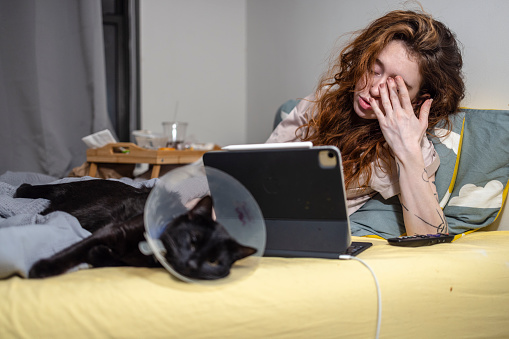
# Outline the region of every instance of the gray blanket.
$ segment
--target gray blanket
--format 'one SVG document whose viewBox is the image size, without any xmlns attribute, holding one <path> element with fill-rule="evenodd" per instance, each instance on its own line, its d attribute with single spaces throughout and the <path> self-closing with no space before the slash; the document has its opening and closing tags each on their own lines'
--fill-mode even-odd
<svg viewBox="0 0 509 339">
<path fill-rule="evenodd" d="M 44 216 L 39 214 L 49 205 L 49 201 L 44 199 L 15 199 L 13 196 L 18 186 L 23 183 L 38 184 L 61 183 L 79 180 L 89 180 L 94 179 L 89 177 L 59 179 L 41 174 L 17 172 L 7 172 L 0 176 L 0 278 L 5 278 L 15 275 L 26 277 L 31 266 L 38 260 L 49 256 L 89 236 L 90 232 L 82 228 L 76 218 L 64 212 L 54 212 Z M 138 187 L 142 185 L 153 186 L 158 179 L 154 179 L 144 182 L 138 182 L 127 178 L 120 181 Z M 75 269 L 87 267 L 85 264 Z"/>
</svg>

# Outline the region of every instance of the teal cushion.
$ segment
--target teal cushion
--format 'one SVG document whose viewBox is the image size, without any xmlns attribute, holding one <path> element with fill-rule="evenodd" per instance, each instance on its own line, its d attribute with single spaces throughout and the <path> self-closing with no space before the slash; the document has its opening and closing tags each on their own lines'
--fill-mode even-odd
<svg viewBox="0 0 509 339">
<path fill-rule="evenodd" d="M 301 100 L 299 100 L 292 99 L 287 101 L 279 107 L 276 113 L 273 124 L 273 129 L 275 129 L 279 123 L 287 117 L 288 115 L 299 102 Z"/>
<path fill-rule="evenodd" d="M 493 222 L 502 206 L 507 193 L 504 189 L 507 185 L 509 180 L 509 110 L 487 110 L 465 109 L 465 118 L 459 164 L 457 170 L 455 182 L 449 200 L 443 202 L 444 210 L 451 232 L 457 234 L 470 230 L 487 226 Z"/>
<path fill-rule="evenodd" d="M 381 194 L 377 194 L 358 210 L 350 216 L 350 224 L 352 236 L 362 236 L 375 235 L 386 239 L 404 234 L 405 231 L 402 208 L 397 195 L 388 199 L 384 199 Z"/>
<path fill-rule="evenodd" d="M 434 128 L 429 138 L 433 143 L 436 150 L 440 158 L 440 166 L 435 177 L 435 183 L 440 202 L 445 202 L 447 198 L 449 187 L 452 187 L 454 184 L 453 180 L 459 149 L 464 117 L 465 119 L 466 112 L 460 112 L 451 116 L 450 120 L 452 124 L 452 129 L 449 134 L 443 125 L 439 125 Z"/>
</svg>

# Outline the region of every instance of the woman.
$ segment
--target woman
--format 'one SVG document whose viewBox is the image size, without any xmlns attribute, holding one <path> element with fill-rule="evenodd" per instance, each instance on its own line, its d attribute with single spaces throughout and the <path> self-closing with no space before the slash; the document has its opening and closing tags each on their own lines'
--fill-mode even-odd
<svg viewBox="0 0 509 339">
<path fill-rule="evenodd" d="M 444 215 L 439 205 L 434 179 L 440 161 L 432 145 L 425 133 L 439 123 L 450 129 L 448 116 L 458 111 L 459 105 L 464 96 L 464 85 L 461 72 L 462 58 L 454 34 L 443 24 L 424 13 L 409 11 L 394 11 L 376 20 L 358 34 L 357 38 L 343 49 L 336 61 L 322 78 L 314 94 L 302 100 L 286 119 L 277 128 L 266 142 L 312 141 L 314 145 L 336 145 L 342 154 L 349 213 L 353 213 L 379 191 L 385 199 L 398 195 L 402 208 L 407 234 L 423 234 L 448 233 L 448 228 Z"/>
</svg>

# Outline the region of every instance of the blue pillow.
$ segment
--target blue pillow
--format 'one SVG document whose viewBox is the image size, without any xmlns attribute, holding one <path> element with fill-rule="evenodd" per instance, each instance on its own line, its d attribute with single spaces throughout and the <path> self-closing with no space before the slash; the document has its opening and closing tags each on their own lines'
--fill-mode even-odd
<svg viewBox="0 0 509 339">
<path fill-rule="evenodd" d="M 461 136 L 461 146 L 458 164 L 452 178 L 453 185 L 450 190 L 450 197 L 441 201 L 451 232 L 456 234 L 490 225 L 496 218 L 507 196 L 507 185 L 509 181 L 509 110 L 487 110 L 465 109 L 464 127 Z"/>
<path fill-rule="evenodd" d="M 273 124 L 273 129 L 275 129 L 280 122 L 285 119 L 288 115 L 295 107 L 299 102 L 301 100 L 299 100 L 292 99 L 287 101 L 279 107 L 276 113 L 275 118 Z"/>
</svg>

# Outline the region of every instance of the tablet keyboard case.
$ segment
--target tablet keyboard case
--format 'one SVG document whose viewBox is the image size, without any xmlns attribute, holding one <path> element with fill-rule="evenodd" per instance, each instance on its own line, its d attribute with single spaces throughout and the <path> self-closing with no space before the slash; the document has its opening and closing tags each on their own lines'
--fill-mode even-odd
<svg viewBox="0 0 509 339">
<path fill-rule="evenodd" d="M 203 159 L 205 165 L 219 169 L 234 177 L 248 189 L 259 204 L 266 223 L 267 237 L 265 256 L 302 257 L 336 258 L 348 248 L 351 242 L 350 233 L 339 152 L 335 147 L 326 146 L 307 149 L 281 150 L 220 151 L 205 153 Z M 336 157 L 337 161 L 331 166 L 323 166 L 319 159 L 319 152 L 327 152 L 328 157 Z"/>
</svg>

